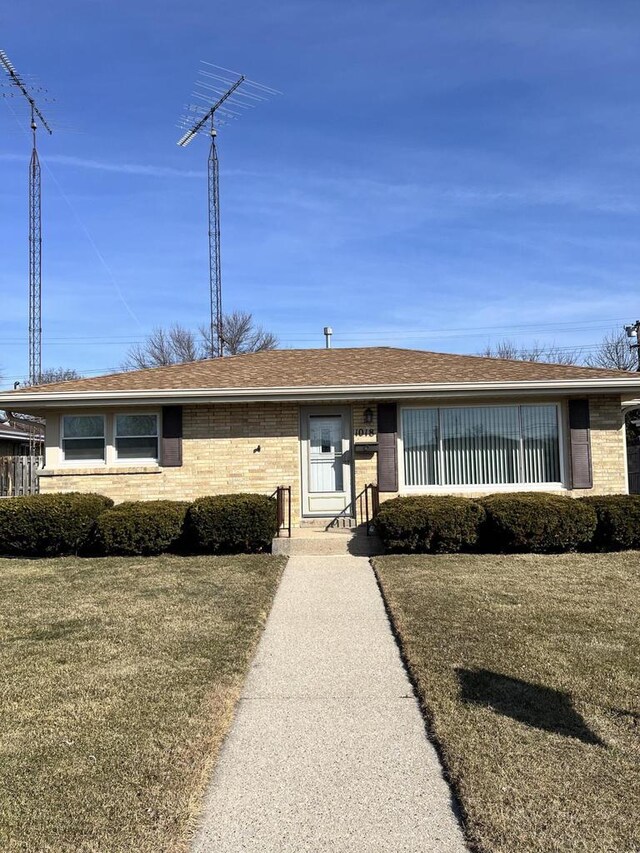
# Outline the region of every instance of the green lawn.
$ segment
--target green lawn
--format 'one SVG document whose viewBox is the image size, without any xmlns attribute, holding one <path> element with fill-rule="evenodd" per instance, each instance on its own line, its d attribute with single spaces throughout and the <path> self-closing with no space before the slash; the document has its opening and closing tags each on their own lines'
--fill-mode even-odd
<svg viewBox="0 0 640 853">
<path fill-rule="evenodd" d="M 271 603 L 285 561 L 269 556 L 183 558 L 165 556 L 156 558 L 0 560 L 0 670 L 2 674 L 0 716 L 0 849 L 4 851 L 95 851 L 101 853 L 155 853 L 184 850 L 221 740 L 228 728 L 237 697 Z"/>
<path fill-rule="evenodd" d="M 634 853 L 640 852 L 640 553 L 545 556 L 484 556 L 382 557 L 374 564 L 433 735 L 462 808 L 467 835 L 474 849 L 486 853 Z"/>
</svg>

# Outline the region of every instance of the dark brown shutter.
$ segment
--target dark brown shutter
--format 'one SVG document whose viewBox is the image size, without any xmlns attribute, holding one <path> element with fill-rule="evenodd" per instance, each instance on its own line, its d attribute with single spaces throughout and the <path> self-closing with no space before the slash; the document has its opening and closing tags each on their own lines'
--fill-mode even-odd
<svg viewBox="0 0 640 853">
<path fill-rule="evenodd" d="M 380 492 L 398 492 L 397 438 L 397 405 L 393 403 L 380 403 L 377 408 L 378 434 L 378 486 Z"/>
<path fill-rule="evenodd" d="M 164 406 L 162 412 L 162 428 L 161 451 L 160 457 L 162 466 L 167 467 L 178 467 L 182 465 L 182 406 Z"/>
<path fill-rule="evenodd" d="M 591 453 L 589 399 L 576 399 L 569 401 L 569 420 L 571 453 L 572 485 L 573 489 L 589 489 L 593 486 Z"/>
</svg>

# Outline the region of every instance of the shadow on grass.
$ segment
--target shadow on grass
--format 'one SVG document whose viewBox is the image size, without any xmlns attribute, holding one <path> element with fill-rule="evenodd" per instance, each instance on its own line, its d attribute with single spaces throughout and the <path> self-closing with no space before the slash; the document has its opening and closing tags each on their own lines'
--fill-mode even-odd
<svg viewBox="0 0 640 853">
<path fill-rule="evenodd" d="M 488 670 L 457 668 L 456 672 L 461 688 L 461 697 L 463 701 L 484 706 L 496 712 L 533 727 L 564 736 L 576 738 L 587 744 L 596 745 L 604 745 L 603 741 L 589 729 L 583 718 L 575 709 L 568 694 L 557 690 L 499 674 Z"/>
</svg>

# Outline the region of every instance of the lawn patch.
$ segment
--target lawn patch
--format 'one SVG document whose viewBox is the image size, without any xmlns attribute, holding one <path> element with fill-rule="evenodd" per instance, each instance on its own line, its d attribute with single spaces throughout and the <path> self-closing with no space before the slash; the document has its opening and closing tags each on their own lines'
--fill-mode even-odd
<svg viewBox="0 0 640 853">
<path fill-rule="evenodd" d="M 640 636 L 640 578 L 638 553 L 494 556 L 474 555 L 385 557 L 374 560 L 376 571 L 433 736 L 464 813 L 467 836 L 475 849 L 484 853 L 634 853 L 640 849 L 640 771 Z"/>
<path fill-rule="evenodd" d="M 0 715 L 0 849 L 7 851 L 54 851 L 62 853 L 153 853 L 184 850 L 217 750 L 226 731 L 250 661 L 272 601 L 283 566 L 281 558 L 262 556 L 54 559 L 37 561 L 0 560 L 0 661 L 3 682 Z"/>
</svg>

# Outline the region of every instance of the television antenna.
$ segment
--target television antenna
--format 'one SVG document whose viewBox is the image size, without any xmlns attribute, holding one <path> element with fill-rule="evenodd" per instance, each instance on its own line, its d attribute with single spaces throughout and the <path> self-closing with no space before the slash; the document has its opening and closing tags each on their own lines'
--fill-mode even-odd
<svg viewBox="0 0 640 853">
<path fill-rule="evenodd" d="M 210 358 L 220 357 L 224 355 L 222 300 L 221 249 L 219 181 L 219 163 L 216 145 L 217 128 L 239 119 L 243 113 L 281 93 L 277 90 L 251 80 L 244 75 L 202 60 L 200 73 L 191 96 L 205 104 L 187 104 L 178 126 L 186 131 L 176 144 L 184 148 L 198 135 L 205 134 L 210 137 L 208 164 L 208 228 L 209 250 L 210 315 Z"/>
<path fill-rule="evenodd" d="M 28 371 L 30 384 L 39 384 L 42 372 L 42 334 L 41 257 L 42 240 L 41 227 L 41 173 L 36 142 L 36 131 L 40 125 L 51 136 L 52 131 L 36 102 L 23 77 L 19 75 L 4 51 L 0 49 L 0 64 L 8 75 L 11 86 L 16 88 L 28 102 L 30 110 L 30 125 L 32 133 L 32 150 L 29 168 L 29 313 L 29 364 Z"/>
</svg>

